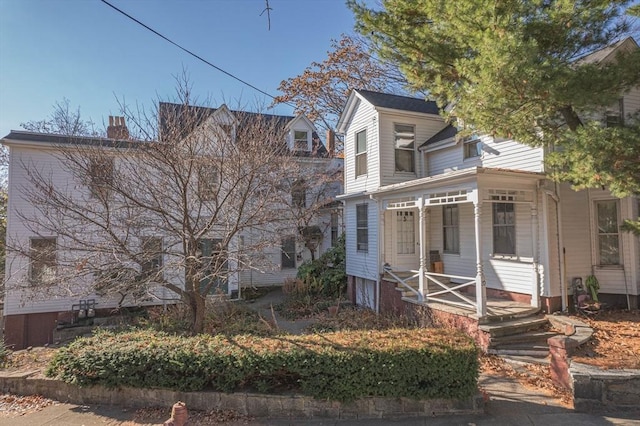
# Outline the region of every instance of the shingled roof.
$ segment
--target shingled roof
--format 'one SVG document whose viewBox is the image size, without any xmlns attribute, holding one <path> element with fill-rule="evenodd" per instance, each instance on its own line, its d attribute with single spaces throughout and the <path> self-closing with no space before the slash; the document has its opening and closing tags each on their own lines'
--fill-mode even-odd
<svg viewBox="0 0 640 426">
<path fill-rule="evenodd" d="M 459 132 L 456 127 L 450 124 L 443 129 L 434 135 L 421 145 L 420 148 L 422 148 L 453 137 Z"/>
<path fill-rule="evenodd" d="M 357 89 L 357 92 L 373 105 L 379 107 L 399 110 L 432 114 L 439 114 L 440 110 L 435 102 L 422 99 L 370 91 Z"/>
</svg>

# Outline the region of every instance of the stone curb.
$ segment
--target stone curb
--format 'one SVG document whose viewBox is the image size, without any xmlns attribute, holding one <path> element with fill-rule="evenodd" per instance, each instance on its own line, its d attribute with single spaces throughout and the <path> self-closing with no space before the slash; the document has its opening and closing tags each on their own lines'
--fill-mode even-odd
<svg viewBox="0 0 640 426">
<path fill-rule="evenodd" d="M 17 374 L 0 374 L 0 388 L 4 392 L 20 395 L 29 395 L 38 394 L 55 400 L 82 405 L 92 404 L 115 405 L 126 407 L 172 406 L 176 401 L 183 401 L 189 409 L 198 410 L 226 409 L 235 411 L 240 414 L 258 418 L 343 419 L 360 419 L 383 418 L 393 419 L 425 417 L 458 414 L 464 415 L 483 414 L 485 410 L 485 402 L 481 394 L 465 399 L 440 399 L 416 400 L 409 398 L 366 397 L 350 403 L 315 399 L 301 395 L 268 395 L 248 393 L 184 392 L 161 389 L 122 388 L 110 389 L 100 386 L 87 387 L 83 388 L 57 380 L 42 378 L 30 378 L 36 371 Z"/>
</svg>

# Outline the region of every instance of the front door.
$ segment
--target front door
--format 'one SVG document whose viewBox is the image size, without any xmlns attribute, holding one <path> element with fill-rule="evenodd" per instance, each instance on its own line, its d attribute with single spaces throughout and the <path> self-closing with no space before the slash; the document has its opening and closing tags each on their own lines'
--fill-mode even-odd
<svg viewBox="0 0 640 426">
<path fill-rule="evenodd" d="M 417 233 L 418 226 L 417 221 L 417 212 L 413 210 L 396 210 L 392 219 L 393 235 L 393 248 L 395 255 L 394 266 L 399 269 L 416 270 L 419 268 L 419 255 Z"/>
</svg>

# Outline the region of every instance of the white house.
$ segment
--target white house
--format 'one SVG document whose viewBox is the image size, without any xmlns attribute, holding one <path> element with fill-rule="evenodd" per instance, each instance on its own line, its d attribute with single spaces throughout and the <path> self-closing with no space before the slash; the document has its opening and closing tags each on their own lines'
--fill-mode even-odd
<svg viewBox="0 0 640 426">
<path fill-rule="evenodd" d="M 496 312 L 491 305 L 507 299 L 550 312 L 568 308 L 573 281 L 595 275 L 599 282 L 602 301 L 637 307 L 640 290 L 640 238 L 618 230 L 623 220 L 639 217 L 640 202 L 637 197 L 618 199 L 604 189 L 574 191 L 569 184 L 551 182 L 545 174 L 545 149 L 528 147 L 513 140 L 486 136 L 458 137 L 456 128 L 443 122 L 435 103 L 418 99 L 354 89 L 350 96 L 338 124 L 338 132 L 343 134 L 345 148 L 344 193 L 338 197 L 344 204 L 348 277 L 350 296 L 355 302 L 379 310 L 396 309 L 400 293 L 404 301 L 429 305 L 433 303 L 466 309 L 481 319 Z M 640 88 L 635 88 L 623 95 L 620 102 L 602 115 L 622 117 L 640 110 Z M 600 60 L 616 53 L 609 49 L 598 53 Z M 631 38 L 620 48 L 638 48 Z"/>
<path fill-rule="evenodd" d="M 47 176 L 55 187 L 65 188 L 90 202 L 91 183 L 81 182 L 65 167 L 61 147 L 72 145 L 91 147 L 112 151 L 117 163 L 119 155 L 134 155 L 129 147 L 146 143 L 129 139 L 129 133 L 121 117 L 111 118 L 106 138 L 76 137 L 20 131 L 13 131 L 2 139 L 2 143 L 10 149 L 8 180 L 7 238 L 15 245 L 21 244 L 29 250 L 46 250 L 51 255 L 35 263 L 10 247 L 7 252 L 4 307 L 5 343 L 15 348 L 40 345 L 52 342 L 53 332 L 58 322 L 77 314 L 82 307 L 105 311 L 111 310 L 122 302 L 119 297 L 99 295 L 91 287 L 92 277 L 70 280 L 65 287 L 43 292 L 29 286 L 35 275 L 43 276 L 33 271 L 56 270 L 56 264 L 72 257 L 61 236 L 33 234 L 34 223 L 26 224 L 23 217 L 37 215 L 35 200 L 29 196 L 30 174 L 36 170 L 43 176 Z M 300 263 L 324 252 L 336 242 L 342 228 L 341 208 L 330 202 L 341 190 L 342 160 L 333 157 L 333 140 L 327 140 L 328 148 L 323 145 L 313 124 L 304 116 L 282 116 L 254 114 L 284 130 L 287 155 L 283 161 L 297 161 L 300 176 L 296 179 L 307 182 L 291 194 L 292 204 L 304 213 L 305 209 L 314 210 L 310 217 L 304 217 L 304 224 L 315 232 L 313 245 L 310 249 L 301 236 L 303 228 L 282 230 L 282 240 L 261 249 L 259 267 L 243 268 L 240 261 L 230 256 L 227 267 L 233 270 L 219 287 L 230 295 L 237 295 L 241 287 L 280 284 L 286 277 L 295 276 Z M 238 116 L 252 113 L 231 111 L 224 105 L 217 109 L 196 107 L 198 120 L 197 131 L 222 131 L 235 136 L 239 126 Z M 163 250 L 161 254 L 148 261 L 150 267 L 168 267 L 164 277 L 178 285 L 183 285 L 179 270 L 171 271 L 172 258 L 169 251 Z M 249 230 L 231 242 L 238 250 L 258 235 Z M 165 303 L 174 293 L 159 287 L 155 292 L 158 297 L 144 303 L 149 304 Z M 156 244 L 166 248 L 169 243 L 160 234 L 143 238 L 142 245 Z M 165 117 L 164 110 L 179 118 L 181 105 L 162 103 L 160 107 L 160 117 Z M 213 250 L 216 235 L 202 239 L 202 251 Z M 160 141 L 169 128 L 166 122 L 160 122 Z M 139 303 L 126 296 L 123 306 Z M 199 175 L 197 184 L 199 192 L 204 178 Z M 322 175 L 323 193 L 319 193 L 317 182 L 321 181 Z M 131 268 L 145 270 L 145 265 L 135 265 Z M 77 232 L 91 233 L 91 229 L 78 229 Z"/>
</svg>

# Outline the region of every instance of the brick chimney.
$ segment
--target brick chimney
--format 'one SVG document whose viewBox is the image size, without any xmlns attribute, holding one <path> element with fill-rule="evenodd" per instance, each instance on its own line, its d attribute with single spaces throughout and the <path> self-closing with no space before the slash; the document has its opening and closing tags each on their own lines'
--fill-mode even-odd
<svg viewBox="0 0 640 426">
<path fill-rule="evenodd" d="M 326 135 L 326 145 L 328 153 L 328 156 L 331 158 L 335 157 L 335 133 L 332 129 L 328 129 Z"/>
<path fill-rule="evenodd" d="M 107 137 L 111 139 L 129 139 L 130 135 L 125 123 L 125 118 L 121 116 L 109 116 L 109 124 L 107 128 Z"/>
</svg>

